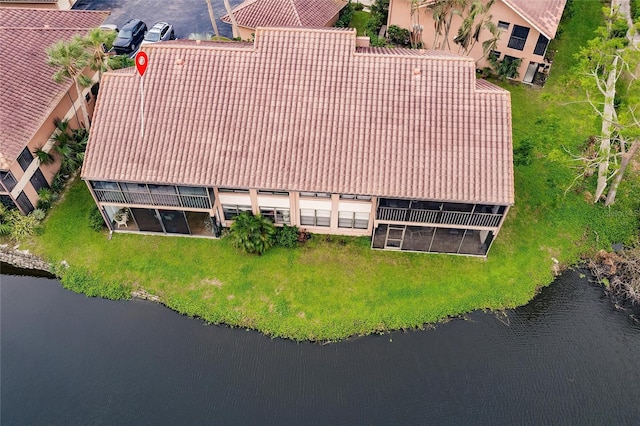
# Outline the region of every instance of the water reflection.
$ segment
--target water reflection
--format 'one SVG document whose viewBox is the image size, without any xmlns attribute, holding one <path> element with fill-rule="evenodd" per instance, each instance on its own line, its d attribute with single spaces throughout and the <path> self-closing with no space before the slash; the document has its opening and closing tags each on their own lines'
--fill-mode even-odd
<svg viewBox="0 0 640 426">
<path fill-rule="evenodd" d="M 613 310 L 608 300 L 576 272 L 569 272 L 528 305 L 502 316 L 476 313 L 426 331 L 373 336 L 325 346 L 267 338 L 257 333 L 203 324 L 144 301 L 117 302 L 89 298 L 62 290 L 54 280 L 4 275 L 1 282 L 2 424 L 205 424 L 292 424 L 559 423 L 634 423 L 640 419 L 640 372 L 637 355 L 640 351 L 640 328 L 622 314 Z"/>
</svg>

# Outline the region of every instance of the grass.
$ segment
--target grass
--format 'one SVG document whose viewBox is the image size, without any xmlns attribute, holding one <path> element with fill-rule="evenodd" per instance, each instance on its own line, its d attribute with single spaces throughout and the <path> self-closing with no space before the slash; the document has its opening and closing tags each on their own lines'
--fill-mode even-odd
<svg viewBox="0 0 640 426">
<path fill-rule="evenodd" d="M 358 36 L 365 36 L 365 26 L 371 14 L 369 12 L 361 11 L 355 11 L 352 16 L 349 26 L 351 28 L 356 28 Z"/>
<path fill-rule="evenodd" d="M 124 284 L 131 289 L 144 288 L 178 312 L 199 317 L 211 322 L 256 329 L 268 335 L 303 340 L 335 340 L 394 329 L 411 329 L 477 309 L 506 309 L 527 303 L 541 287 L 553 281 L 553 257 L 565 265 L 577 264 L 581 257 L 601 248 L 609 249 L 612 242 L 630 242 L 637 233 L 640 190 L 637 180 L 627 179 L 620 188 L 617 203 L 610 208 L 585 202 L 587 189 L 595 187 L 592 180 L 581 182 L 564 194 L 574 177 L 573 164 L 565 149 L 576 152 L 588 136 L 597 132 L 598 122 L 583 100 L 583 92 L 573 83 L 572 54 L 591 37 L 594 28 L 599 24 L 601 2 L 583 2 L 556 45 L 559 50 L 548 84 L 543 90 L 506 84 L 512 94 L 514 146 L 529 138 L 533 146 L 531 164 L 516 167 L 516 205 L 512 208 L 487 260 L 452 256 L 374 251 L 369 248 L 369 239 L 316 236 L 300 249 L 273 248 L 261 257 L 241 254 L 232 248 L 229 241 L 173 237 L 114 234 L 112 239 L 89 229 L 87 215 L 94 204 L 83 182 L 76 182 L 67 193 L 64 201 L 51 212 L 42 235 L 32 240 L 29 248 L 55 264 L 64 259 L 74 268 L 79 268 L 104 285 Z"/>
</svg>

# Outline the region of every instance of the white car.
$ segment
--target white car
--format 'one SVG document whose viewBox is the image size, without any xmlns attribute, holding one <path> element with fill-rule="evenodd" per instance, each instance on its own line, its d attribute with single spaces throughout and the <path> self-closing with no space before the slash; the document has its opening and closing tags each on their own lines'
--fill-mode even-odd
<svg viewBox="0 0 640 426">
<path fill-rule="evenodd" d="M 157 22 L 149 29 L 144 38 L 142 45 L 146 44 L 155 43 L 162 41 L 173 40 L 175 39 L 175 35 L 173 26 L 165 22 Z"/>
</svg>

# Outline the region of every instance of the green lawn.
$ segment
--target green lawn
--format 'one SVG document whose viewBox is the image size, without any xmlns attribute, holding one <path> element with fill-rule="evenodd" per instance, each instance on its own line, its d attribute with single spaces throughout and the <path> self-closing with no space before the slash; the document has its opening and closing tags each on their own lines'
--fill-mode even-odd
<svg viewBox="0 0 640 426">
<path fill-rule="evenodd" d="M 365 26 L 370 16 L 370 12 L 360 11 L 354 11 L 353 15 L 349 24 L 349 28 L 356 28 L 358 36 L 365 36 Z"/>
<path fill-rule="evenodd" d="M 477 309 L 503 309 L 525 304 L 541 287 L 552 282 L 553 257 L 566 265 L 576 264 L 582 255 L 600 248 L 609 249 L 611 242 L 630 242 L 637 232 L 639 185 L 631 186 L 629 179 L 621 186 L 617 203 L 611 209 L 585 202 L 585 192 L 594 185 L 589 181 L 564 195 L 573 178 L 572 161 L 564 149 L 576 150 L 589 135 L 597 132 L 598 122 L 586 104 L 577 102 L 583 97 L 571 78 L 572 55 L 591 35 L 599 21 L 601 2 L 582 1 L 555 47 L 559 49 L 550 80 L 544 90 L 505 84 L 512 94 L 514 143 L 517 148 L 527 138 L 533 145 L 532 164 L 516 167 L 516 205 L 512 208 L 487 260 L 452 256 L 374 251 L 369 248 L 369 239 L 315 236 L 304 246 L 296 250 L 275 248 L 260 257 L 238 253 L 224 240 L 114 234 L 112 239 L 89 229 L 87 215 L 93 203 L 83 182 L 76 182 L 47 220 L 43 234 L 28 244 L 32 251 L 55 263 L 64 259 L 73 267 L 85 268 L 102 282 L 122 282 L 134 288 L 141 287 L 161 297 L 164 303 L 182 313 L 199 316 L 211 322 L 256 329 L 270 335 L 296 339 L 335 340 L 350 336 L 395 329 L 413 328 Z"/>
</svg>

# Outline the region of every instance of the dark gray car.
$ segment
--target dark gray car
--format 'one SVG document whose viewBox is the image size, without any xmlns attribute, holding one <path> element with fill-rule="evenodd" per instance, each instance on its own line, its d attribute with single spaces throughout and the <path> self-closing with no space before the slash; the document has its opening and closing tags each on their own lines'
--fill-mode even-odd
<svg viewBox="0 0 640 426">
<path fill-rule="evenodd" d="M 118 36 L 114 42 L 113 46 L 116 54 L 130 54 L 136 51 L 140 45 L 147 31 L 147 27 L 145 23 L 137 19 L 131 19 L 121 29 L 118 34 Z"/>
</svg>

